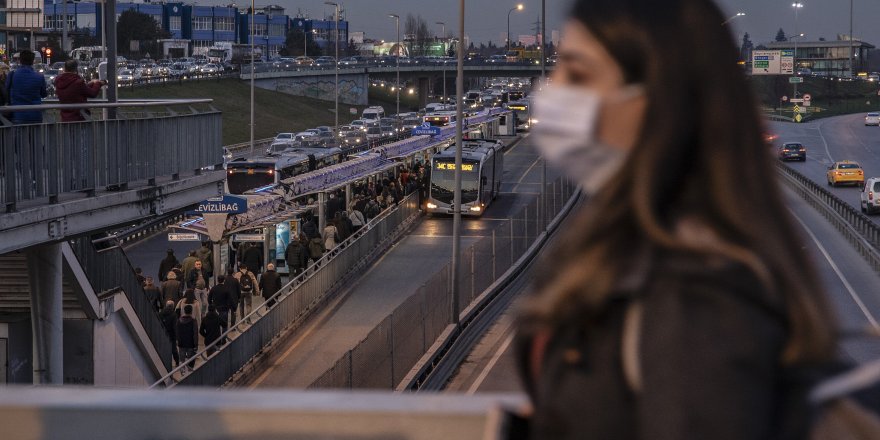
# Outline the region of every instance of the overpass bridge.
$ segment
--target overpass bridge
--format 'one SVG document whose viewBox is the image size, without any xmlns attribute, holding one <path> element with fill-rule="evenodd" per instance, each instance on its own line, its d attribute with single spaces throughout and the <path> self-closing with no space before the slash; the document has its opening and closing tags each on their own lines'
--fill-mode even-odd
<svg viewBox="0 0 880 440">
<path fill-rule="evenodd" d="M 406 64 L 399 67 L 392 65 L 368 65 L 339 67 L 339 89 L 340 103 L 358 105 L 367 105 L 368 88 L 373 80 L 395 81 L 399 70 L 401 82 L 413 83 L 418 94 L 421 109 L 427 102 L 432 83 L 439 81 L 453 81 L 456 75 L 456 66 L 452 64 L 444 64 L 414 65 Z M 329 68 L 295 66 L 285 67 L 275 67 L 270 64 L 256 66 L 253 75 L 255 86 L 266 89 L 299 96 L 306 96 L 331 101 L 335 99 L 335 80 L 336 70 Z M 541 65 L 518 63 L 478 63 L 463 65 L 465 79 L 508 77 L 536 79 L 541 76 Z M 240 76 L 244 80 L 250 80 L 252 75 L 246 65 Z M 547 65 L 547 70 L 551 71 L 556 67 Z M 449 90 L 454 90 L 454 86 L 449 86 Z"/>
</svg>

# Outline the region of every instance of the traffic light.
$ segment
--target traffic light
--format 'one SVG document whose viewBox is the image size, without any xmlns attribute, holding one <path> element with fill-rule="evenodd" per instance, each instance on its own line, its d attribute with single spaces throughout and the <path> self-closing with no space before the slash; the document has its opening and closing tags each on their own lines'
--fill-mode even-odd
<svg viewBox="0 0 880 440">
<path fill-rule="evenodd" d="M 50 48 L 46 48 L 45 52 L 48 58 L 52 56 L 52 49 Z"/>
</svg>

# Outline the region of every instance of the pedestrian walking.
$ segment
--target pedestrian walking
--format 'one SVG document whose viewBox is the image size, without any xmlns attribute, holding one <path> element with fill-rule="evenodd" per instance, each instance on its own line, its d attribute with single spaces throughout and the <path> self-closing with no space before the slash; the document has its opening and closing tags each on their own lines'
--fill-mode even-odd
<svg viewBox="0 0 880 440">
<path fill-rule="evenodd" d="M 250 270 L 258 273 L 262 270 L 263 264 L 263 252 L 262 248 L 256 245 L 250 245 L 245 251 L 242 257 L 242 263 Z"/>
<path fill-rule="evenodd" d="M 208 283 L 209 277 L 204 269 L 200 260 L 196 259 L 194 263 L 194 267 L 190 270 L 187 276 L 186 288 L 194 288 L 198 282 L 203 282 L 207 287 Z"/>
<path fill-rule="evenodd" d="M 182 315 L 182 311 L 186 306 L 190 306 L 192 311 L 191 315 L 196 322 L 196 326 L 199 326 L 201 319 L 201 310 L 203 306 L 201 302 L 195 297 L 194 289 L 186 289 L 184 296 L 177 304 L 174 311 L 180 316 Z"/>
<path fill-rule="evenodd" d="M 204 316 L 207 312 L 206 306 L 208 303 L 208 298 L 209 290 L 206 286 L 204 280 L 197 281 L 195 286 L 194 291 L 195 298 L 199 301 L 202 306 L 201 312 L 202 310 L 201 316 Z"/>
<path fill-rule="evenodd" d="M 181 267 L 183 272 L 183 278 L 180 279 L 186 282 L 188 288 L 189 286 L 190 274 L 192 270 L 195 266 L 195 263 L 200 260 L 196 256 L 196 251 L 190 251 L 181 263 Z"/>
<path fill-rule="evenodd" d="M 58 98 L 60 104 L 82 104 L 87 102 L 88 98 L 95 98 L 101 93 L 101 88 L 107 84 L 107 81 L 97 79 L 87 82 L 78 74 L 78 64 L 77 60 L 71 59 L 64 63 L 64 72 L 54 78 L 55 93 Z M 70 109 L 60 111 L 61 118 L 62 122 L 70 122 L 83 121 L 86 119 L 84 114 L 89 114 L 89 109 Z"/>
<path fill-rule="evenodd" d="M 179 354 L 177 346 L 176 328 L 176 324 L 178 317 L 174 310 L 175 303 L 172 301 L 166 301 L 164 307 L 159 315 L 160 320 L 171 343 L 172 358 L 176 366 L 180 364 Z"/>
<path fill-rule="evenodd" d="M 175 257 L 173 249 L 168 249 L 166 252 L 166 256 L 160 263 L 158 277 L 161 283 L 165 281 L 168 273 L 179 263 L 176 257 Z"/>
<path fill-rule="evenodd" d="M 187 362 L 190 359 L 194 357 L 198 344 L 198 326 L 193 316 L 193 306 L 189 304 L 184 306 L 182 314 L 177 320 L 176 327 L 177 342 L 180 355 L 180 362 L 184 364 L 183 372 L 185 373 L 192 370 L 194 366 L 194 360 Z"/>
<path fill-rule="evenodd" d="M 233 323 L 230 319 L 229 313 L 237 307 L 237 302 L 233 298 L 229 283 L 227 283 L 227 276 L 223 275 L 219 275 L 217 284 L 211 288 L 208 294 L 208 304 L 213 305 L 225 327 Z"/>
<path fill-rule="evenodd" d="M 362 227 L 367 223 L 362 212 L 355 207 L 357 206 L 353 204 L 350 209 L 348 216 L 351 223 L 353 233 L 358 231 Z"/>
<path fill-rule="evenodd" d="M 536 439 L 739 439 L 803 439 L 812 421 L 806 398 L 810 380 L 795 379 L 798 369 L 826 365 L 835 353 L 835 320 L 818 276 L 799 236 L 774 175 L 776 168 L 767 152 L 758 104 L 737 61 L 741 58 L 719 8 L 710 0 L 575 0 L 550 82 L 534 95 L 531 107 L 536 120 L 531 138 L 550 168 L 559 170 L 587 194 L 587 202 L 570 218 L 538 271 L 533 294 L 524 302 L 516 337 L 519 365 L 533 408 L 523 435 Z M 687 40 L 688 63 L 668 62 L 679 55 Z"/>
<path fill-rule="evenodd" d="M 303 242 L 305 238 L 304 234 L 300 234 L 300 237 L 292 239 L 285 252 L 285 258 L 288 268 L 290 279 L 293 279 L 302 274 L 308 264 L 308 251 Z"/>
<path fill-rule="evenodd" d="M 209 280 L 213 275 L 213 251 L 209 248 L 210 242 L 202 242 L 201 247 L 195 251 L 195 255 L 201 262 L 203 269 L 207 275 Z"/>
<path fill-rule="evenodd" d="M 328 222 L 323 231 L 322 240 L 323 240 L 324 248 L 329 251 L 336 247 L 339 240 L 338 230 L 332 221 Z"/>
<path fill-rule="evenodd" d="M 42 98 L 47 97 L 46 81 L 44 76 L 33 69 L 33 65 L 35 58 L 35 53 L 29 50 L 24 50 L 19 53 L 20 66 L 6 76 L 6 87 L 9 97 L 9 105 L 42 105 Z M 20 111 L 12 113 L 12 123 L 17 124 L 33 124 L 42 122 L 42 111 Z"/>
<path fill-rule="evenodd" d="M 216 347 L 211 347 L 211 345 L 220 338 L 221 334 L 225 331 L 226 323 L 219 315 L 214 305 L 210 304 L 207 309 L 207 312 L 200 325 L 199 332 L 204 337 L 204 344 L 207 349 L 207 353 L 209 356 L 214 353 L 217 349 Z"/>
<path fill-rule="evenodd" d="M 243 318 L 252 311 L 253 296 L 259 296 L 260 293 L 258 283 L 253 272 L 249 271 L 248 266 L 243 264 L 235 275 L 235 277 L 239 284 L 240 295 L 239 308 L 240 316 Z"/>
<path fill-rule="evenodd" d="M 162 299 L 162 295 L 160 289 L 154 285 L 153 277 L 146 277 L 143 289 L 145 296 L 152 307 L 157 313 L 161 310 Z"/>
<path fill-rule="evenodd" d="M 241 300 L 241 295 L 240 284 L 238 280 L 234 275 L 234 273 L 230 267 L 224 281 L 224 285 L 226 285 L 229 292 L 230 315 L 230 319 L 229 321 L 230 325 L 234 325 L 237 321 L 236 316 Z"/>
<path fill-rule="evenodd" d="M 266 302 L 266 306 L 270 308 L 275 304 L 275 300 L 271 299 L 282 287 L 280 274 L 276 272 L 274 263 L 269 263 L 265 272 L 261 274 L 259 282 L 259 289 L 262 293 L 262 296 Z"/>
<path fill-rule="evenodd" d="M 146 278 L 144 277 L 142 273 L 142 268 L 138 267 L 134 269 L 135 275 L 138 282 L 141 286 L 145 285 Z"/>
<path fill-rule="evenodd" d="M 172 301 L 172 304 L 176 304 L 180 300 L 181 284 L 177 279 L 177 275 L 172 269 L 166 276 L 166 280 L 161 285 L 160 289 L 163 301 Z"/>
</svg>

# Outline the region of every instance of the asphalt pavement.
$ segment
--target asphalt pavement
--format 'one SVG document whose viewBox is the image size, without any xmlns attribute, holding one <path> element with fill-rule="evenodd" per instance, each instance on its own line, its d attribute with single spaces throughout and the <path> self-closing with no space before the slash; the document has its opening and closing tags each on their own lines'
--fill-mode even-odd
<svg viewBox="0 0 880 440">
<path fill-rule="evenodd" d="M 266 369 L 252 380 L 249 387 L 306 387 L 331 366 L 347 351 L 355 346 L 370 331 L 451 259 L 452 217 L 435 215 L 426 218 L 351 285 L 347 291 L 341 293 L 339 303 L 331 306 L 278 348 Z M 502 188 L 502 193 L 480 218 L 465 218 L 462 222 L 463 248 L 487 234 L 497 225 L 526 206 L 540 192 L 541 176 L 541 163 L 533 145 L 527 137 L 506 151 Z M 556 178 L 558 174 L 550 172 L 548 182 Z"/>
</svg>

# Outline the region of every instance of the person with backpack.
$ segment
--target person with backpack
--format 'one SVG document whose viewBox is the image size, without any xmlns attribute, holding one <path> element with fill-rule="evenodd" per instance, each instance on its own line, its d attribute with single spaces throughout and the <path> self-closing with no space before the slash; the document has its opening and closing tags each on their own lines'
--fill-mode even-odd
<svg viewBox="0 0 880 440">
<path fill-rule="evenodd" d="M 258 284 L 254 273 L 248 270 L 248 266 L 242 263 L 239 267 L 239 271 L 234 276 L 238 282 L 241 295 L 239 305 L 239 311 L 242 318 L 251 312 L 252 310 L 253 297 L 260 295 Z"/>
<path fill-rule="evenodd" d="M 712 0 L 574 0 L 551 80 L 532 96 L 530 114 L 541 123 L 534 125 L 529 138 L 546 162 L 579 187 L 587 200 L 572 212 L 544 255 L 530 294 L 520 306 L 515 339 L 517 364 L 532 407 L 518 435 L 532 439 L 703 440 L 807 439 L 814 421 L 807 395 L 815 379 L 795 377 L 794 371 L 831 364 L 837 350 L 837 324 L 820 277 L 804 245 L 775 176 L 776 168 L 765 141 L 759 105 L 737 60 L 741 58 L 721 11 Z M 686 42 L 689 63 L 671 63 Z"/>
<path fill-rule="evenodd" d="M 180 317 L 183 309 L 188 306 L 193 310 L 191 315 L 196 322 L 197 329 L 201 320 L 201 310 L 204 306 L 196 297 L 193 289 L 186 289 L 184 296 L 177 304 L 175 307 L 175 311 Z"/>
<path fill-rule="evenodd" d="M 366 222 L 364 215 L 361 211 L 357 209 L 355 204 L 352 205 L 348 214 L 348 219 L 350 220 L 351 224 L 352 233 L 356 232 L 367 223 Z"/>
<path fill-rule="evenodd" d="M 366 204 L 363 212 L 366 222 L 368 222 L 375 218 L 380 214 L 381 210 L 380 205 L 376 198 L 370 198 Z"/>
<path fill-rule="evenodd" d="M 315 265 L 323 256 L 326 250 L 323 239 L 319 236 L 314 238 L 309 239 L 308 245 L 309 257 Z"/>
</svg>

